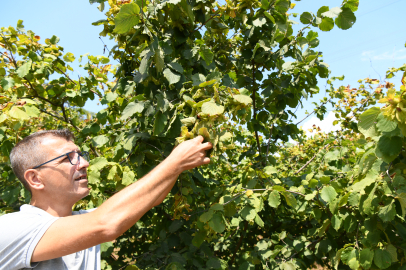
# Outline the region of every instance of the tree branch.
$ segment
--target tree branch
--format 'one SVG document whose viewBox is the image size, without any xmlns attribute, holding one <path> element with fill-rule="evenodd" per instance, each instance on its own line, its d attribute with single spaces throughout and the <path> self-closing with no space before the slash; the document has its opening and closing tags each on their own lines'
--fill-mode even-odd
<svg viewBox="0 0 406 270">
<path fill-rule="evenodd" d="M 4 36 L 4 35 L 1 34 L 1 37 L 2 35 L 4 41 L 7 45 L 9 47 L 9 51 L 12 58 L 12 62 L 14 63 L 16 69 L 18 68 L 17 64 L 12 52 L 10 44 L 8 42 Z"/>
<path fill-rule="evenodd" d="M 310 160 L 297 171 L 294 173 L 297 174 L 299 173 L 308 166 L 317 156 L 320 152 L 329 146 L 329 144 L 328 144 L 325 146 L 321 149 L 320 149 L 318 153 L 313 156 Z"/>
<path fill-rule="evenodd" d="M 192 34 L 197 31 L 198 31 L 204 26 L 217 15 L 220 11 L 220 9 L 218 9 L 216 13 L 207 20 L 198 28 L 194 30 L 191 34 Z"/>
<path fill-rule="evenodd" d="M 233 265 L 235 261 L 237 253 L 240 248 L 244 237 L 243 234 L 247 229 L 248 227 L 248 221 L 245 221 L 245 224 L 242 232 L 241 233 L 240 239 L 236 247 L 235 251 L 231 260 L 231 265 Z"/>
<path fill-rule="evenodd" d="M 324 102 L 319 106 L 317 107 L 309 114 L 297 123 L 294 125 L 298 125 L 299 124 L 309 117 L 314 113 L 315 113 L 315 111 L 329 102 L 333 97 L 330 98 L 330 99 Z"/>
<path fill-rule="evenodd" d="M 257 114 L 256 111 L 256 91 L 255 74 L 255 68 L 254 61 L 252 61 L 252 71 L 253 89 L 252 97 L 253 103 L 253 119 L 257 120 L 256 119 Z M 254 130 L 258 149 L 258 153 L 260 157 L 261 155 L 261 147 L 260 145 L 258 131 L 256 130 Z"/>
</svg>

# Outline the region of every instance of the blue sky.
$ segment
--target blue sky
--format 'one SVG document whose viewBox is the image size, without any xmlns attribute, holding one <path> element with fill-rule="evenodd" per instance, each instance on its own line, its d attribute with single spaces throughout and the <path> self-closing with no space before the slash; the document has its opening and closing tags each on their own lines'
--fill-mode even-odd
<svg viewBox="0 0 406 270">
<path fill-rule="evenodd" d="M 386 70 L 391 67 L 398 67 L 406 63 L 406 28 L 404 11 L 406 10 L 406 0 L 360 0 L 360 7 L 356 13 L 357 21 L 351 29 L 344 31 L 336 27 L 330 32 L 319 32 L 320 43 L 318 50 L 323 52 L 325 62 L 329 64 L 333 76 L 345 75 L 345 79 L 341 84 L 356 87 L 358 79 L 371 78 L 384 79 Z M 92 26 L 91 23 L 105 17 L 97 8 L 97 4 L 90 5 L 87 0 L 56 1 L 52 0 L 21 0 L 19 1 L 2 1 L 2 14 L 0 18 L 0 27 L 11 25 L 15 27 L 17 20 L 22 19 L 27 30 L 31 30 L 41 37 L 41 41 L 56 34 L 61 40 L 59 44 L 65 48 L 65 52 L 73 52 L 77 58 L 81 55 L 87 53 L 94 55 L 103 55 L 103 44 L 100 40 L 98 34 L 102 30 L 101 26 Z M 297 5 L 292 12 L 300 14 L 305 11 L 316 13 L 319 7 L 327 4 L 330 8 L 339 6 L 343 0 L 304 0 L 300 1 L 291 1 Z M 102 108 L 97 105 L 97 100 L 86 104 L 85 109 L 96 112 Z M 322 93 L 316 96 L 316 100 L 324 96 L 323 90 L 326 82 L 321 80 L 319 84 Z M 106 38 L 102 39 L 110 49 L 115 44 Z M 311 101 L 305 102 L 306 110 L 312 111 Z M 397 85 L 401 82 L 399 77 L 390 80 Z M 299 21 L 299 17 L 291 19 Z M 71 75 L 77 77 L 77 73 Z"/>
</svg>

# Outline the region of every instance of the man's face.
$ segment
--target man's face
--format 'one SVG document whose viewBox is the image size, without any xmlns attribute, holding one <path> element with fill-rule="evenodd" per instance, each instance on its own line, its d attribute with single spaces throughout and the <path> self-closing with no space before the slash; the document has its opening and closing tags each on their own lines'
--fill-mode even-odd
<svg viewBox="0 0 406 270">
<path fill-rule="evenodd" d="M 40 167 L 39 176 L 44 185 L 44 190 L 45 194 L 50 200 L 72 205 L 89 194 L 87 175 L 86 170 L 89 165 L 89 163 L 80 156 L 80 162 L 76 165 L 72 165 L 66 155 Z M 48 155 L 48 160 L 79 149 L 72 141 L 68 141 L 62 138 L 54 137 L 51 136 L 44 139 L 41 144 L 44 150 Z"/>
</svg>

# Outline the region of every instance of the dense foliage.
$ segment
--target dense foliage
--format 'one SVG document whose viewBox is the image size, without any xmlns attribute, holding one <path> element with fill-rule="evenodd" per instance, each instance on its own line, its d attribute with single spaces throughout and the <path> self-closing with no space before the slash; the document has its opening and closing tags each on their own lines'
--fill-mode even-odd
<svg viewBox="0 0 406 270">
<path fill-rule="evenodd" d="M 333 81 L 341 78 L 329 78 L 327 93 L 331 98 L 320 101 L 313 113 L 322 119 L 328 103 L 333 104 L 341 131 L 334 133 L 317 133 L 309 138 L 298 126 L 304 120 L 296 120 L 295 110 L 301 106 L 301 101 L 319 92 L 316 79 L 329 77 L 328 65 L 323 62 L 317 48 L 319 41 L 313 27 L 329 32 L 336 25 L 345 31 L 354 23 L 359 0 L 345 0 L 340 8 L 321 7 L 317 13 L 294 14 L 295 4 L 288 0 L 228 1 L 223 5 L 205 0 L 134 1 L 92 0 L 102 12 L 107 7 L 106 18 L 93 23 L 104 27 L 101 36 L 114 39 L 117 45 L 109 50 L 109 56 L 80 56 L 88 75 L 77 80 L 69 75 L 75 55 L 63 52 L 56 35 L 42 43 L 32 31 L 25 31 L 21 20 L 16 27 L 0 28 L 0 145 L 1 149 L 0 214 L 12 212 L 30 199 L 11 171 L 8 156 L 14 144 L 27 135 L 42 129 L 68 128 L 75 132 L 76 144 L 93 155 L 88 175 L 91 194 L 76 204 L 75 209 L 97 207 L 113 194 L 142 177 L 167 156 L 176 144 L 200 134 L 214 144 L 212 164 L 183 173 L 165 201 L 150 211 L 133 227 L 114 242 L 102 245 L 103 269 L 307 269 L 315 263 L 333 269 L 401 269 L 406 260 L 406 229 L 404 225 L 406 197 L 404 138 L 406 134 L 405 78 L 399 91 L 393 84 L 370 79 L 363 80 L 358 88 L 345 87 L 333 88 Z M 85 101 L 96 98 L 108 107 L 96 114 L 84 111 Z M 296 17 L 304 26 L 296 34 L 291 27 Z M 387 78 L 405 69 L 388 70 Z M 110 65 L 110 59 L 116 59 L 120 65 Z M 373 107 L 378 100 L 384 107 Z"/>
</svg>

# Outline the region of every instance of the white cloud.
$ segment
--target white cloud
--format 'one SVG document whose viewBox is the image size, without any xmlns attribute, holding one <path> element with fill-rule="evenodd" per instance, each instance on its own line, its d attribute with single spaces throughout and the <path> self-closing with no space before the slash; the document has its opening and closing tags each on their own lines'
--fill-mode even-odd
<svg viewBox="0 0 406 270">
<path fill-rule="evenodd" d="M 320 127 L 321 131 L 327 133 L 332 131 L 336 131 L 341 129 L 340 125 L 337 125 L 333 126 L 333 121 L 337 120 L 334 113 L 333 112 L 329 112 L 329 114 L 322 121 L 316 117 L 312 117 L 302 125 L 302 128 L 308 135 L 315 134 L 310 132 L 309 131 L 310 128 L 311 130 L 314 124 L 316 127 Z"/>
<path fill-rule="evenodd" d="M 375 51 L 366 51 L 362 52 L 361 59 L 362 61 L 377 60 L 399 60 L 406 59 L 406 49 L 401 49 L 399 50 L 395 50 L 391 52 L 387 52 L 381 53 L 380 54 Z"/>
</svg>

